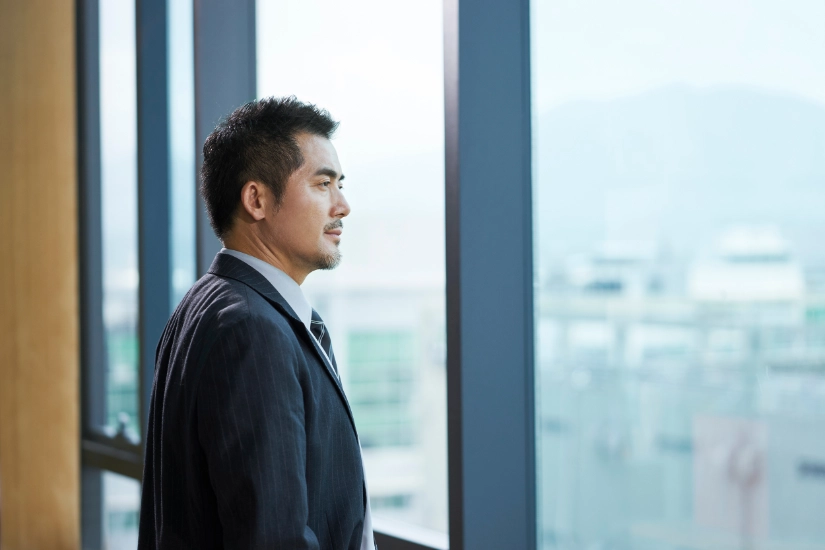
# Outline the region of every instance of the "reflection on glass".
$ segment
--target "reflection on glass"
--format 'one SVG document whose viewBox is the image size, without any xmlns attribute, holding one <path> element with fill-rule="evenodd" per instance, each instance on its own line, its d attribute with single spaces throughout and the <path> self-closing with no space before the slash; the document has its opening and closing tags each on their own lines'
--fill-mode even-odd
<svg viewBox="0 0 825 550">
<path fill-rule="evenodd" d="M 193 12 L 193 2 L 169 2 L 167 7 L 169 20 L 169 41 L 168 45 L 169 63 L 170 141 L 171 148 L 170 169 L 171 178 L 170 187 L 172 293 L 171 305 L 173 309 L 196 280 L 195 253 L 195 148 L 194 93 Z"/>
<path fill-rule="evenodd" d="M 639 0 L 619 3 L 534 0 L 532 5 L 536 287 L 537 429 L 540 548 L 549 549 L 681 550 L 707 548 L 825 548 L 825 525 L 815 511 L 825 507 L 825 249 L 820 242 L 825 230 L 825 64 L 825 36 L 815 21 L 825 20 L 825 3 L 799 0 L 779 4 L 701 1 L 680 4 Z"/>
<path fill-rule="evenodd" d="M 101 188 L 102 218 L 103 312 L 107 366 L 106 373 L 106 425 L 110 431 L 128 429 L 138 433 L 137 363 L 138 355 L 137 318 L 138 304 L 137 233 L 137 173 L 135 11 L 134 1 L 100 0 L 99 8 L 100 58 Z"/>
<path fill-rule="evenodd" d="M 141 487 L 139 481 L 104 470 L 103 474 L 103 492 L 104 508 L 103 512 L 105 548 L 113 550 L 137 547 L 140 505 L 140 495 Z"/>
<path fill-rule="evenodd" d="M 353 414 L 359 419 L 359 437 L 363 447 L 370 448 L 383 446 L 408 447 L 413 444 L 415 427 L 413 420 L 412 395 L 408 390 L 414 383 L 414 333 L 410 331 L 403 332 L 385 331 L 349 331 L 348 362 L 350 369 L 349 389 L 348 394 L 352 404 Z"/>
<path fill-rule="evenodd" d="M 344 222 L 343 263 L 335 271 L 312 274 L 303 286 L 308 298 L 329 326 L 341 375 L 361 437 L 373 511 L 376 518 L 390 518 L 443 532 L 447 531 L 444 224 L 442 7 L 437 1 L 402 4 L 365 0 L 344 3 L 325 0 L 258 1 L 258 95 L 293 95 L 328 109 L 341 125 L 334 142 L 346 177 L 345 190 L 353 212 Z M 347 29 L 330 40 L 329 29 Z"/>
</svg>

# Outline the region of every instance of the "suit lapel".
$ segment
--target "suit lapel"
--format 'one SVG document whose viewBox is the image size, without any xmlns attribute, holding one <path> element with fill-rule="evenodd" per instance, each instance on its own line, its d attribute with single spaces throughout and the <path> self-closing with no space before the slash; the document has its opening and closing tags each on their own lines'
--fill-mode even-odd
<svg viewBox="0 0 825 550">
<path fill-rule="evenodd" d="M 315 352 L 316 356 L 334 385 L 342 401 L 357 437 L 357 431 L 349 404 L 338 377 L 335 373 L 329 360 L 321 349 L 320 345 L 316 339 L 309 331 L 289 304 L 283 297 L 262 274 L 245 262 L 230 255 L 218 253 L 212 263 L 208 272 L 218 276 L 235 279 L 247 285 L 261 295 L 290 320 L 293 330 L 298 338 L 304 338 L 310 345 Z"/>
</svg>

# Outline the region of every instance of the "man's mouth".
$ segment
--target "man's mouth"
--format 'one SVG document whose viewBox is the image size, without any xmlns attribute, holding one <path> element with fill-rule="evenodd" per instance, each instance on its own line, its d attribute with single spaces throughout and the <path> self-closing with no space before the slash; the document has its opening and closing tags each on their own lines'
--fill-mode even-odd
<svg viewBox="0 0 825 550">
<path fill-rule="evenodd" d="M 339 237 L 341 236 L 343 228 L 343 224 L 341 220 L 332 223 L 325 227 L 325 234 L 338 236 Z"/>
</svg>

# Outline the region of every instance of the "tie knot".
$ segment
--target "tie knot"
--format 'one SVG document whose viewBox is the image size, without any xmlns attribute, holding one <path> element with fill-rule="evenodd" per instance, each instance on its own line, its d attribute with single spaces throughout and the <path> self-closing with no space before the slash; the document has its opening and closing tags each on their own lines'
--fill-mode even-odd
<svg viewBox="0 0 825 550">
<path fill-rule="evenodd" d="M 311 319 L 314 322 L 323 323 L 323 321 L 318 312 L 313 308 L 312 310 Z"/>
<path fill-rule="evenodd" d="M 326 354 L 329 359 L 336 377 L 338 376 L 337 367 L 331 344 L 331 339 L 322 319 L 318 313 L 313 308 L 312 313 L 310 327 L 310 331 L 317 340 L 319 344 Z"/>
<path fill-rule="evenodd" d="M 312 309 L 312 313 L 310 326 L 311 332 L 315 335 L 319 342 L 323 342 L 326 332 L 324 323 L 322 319 L 316 310 Z"/>
</svg>

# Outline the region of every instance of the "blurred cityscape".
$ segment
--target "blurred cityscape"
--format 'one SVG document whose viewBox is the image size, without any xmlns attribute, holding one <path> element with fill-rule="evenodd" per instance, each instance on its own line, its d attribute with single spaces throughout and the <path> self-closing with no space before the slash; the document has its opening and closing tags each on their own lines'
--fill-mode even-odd
<svg viewBox="0 0 825 550">
<path fill-rule="evenodd" d="M 825 442 L 822 422 L 825 418 L 825 271 L 806 271 L 776 227 L 737 227 L 720 235 L 712 251 L 693 260 L 683 274 L 656 248 L 608 242 L 591 254 L 570 258 L 544 279 L 537 320 L 538 396 L 541 411 L 539 457 L 543 498 L 541 504 L 544 549 L 825 548 L 825 526 L 816 511 L 825 508 Z"/>
<path fill-rule="evenodd" d="M 825 107 L 807 99 L 755 88 L 672 85 L 614 99 L 566 103 L 536 117 L 534 125 L 534 181 L 536 273 L 537 438 L 541 548 L 549 550 L 825 549 L 825 525 L 816 511 L 825 508 L 825 249 L 821 244 L 825 228 L 825 163 Z"/>
</svg>

